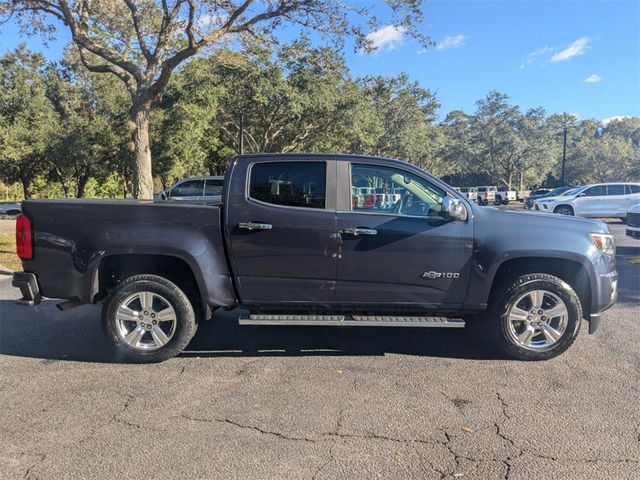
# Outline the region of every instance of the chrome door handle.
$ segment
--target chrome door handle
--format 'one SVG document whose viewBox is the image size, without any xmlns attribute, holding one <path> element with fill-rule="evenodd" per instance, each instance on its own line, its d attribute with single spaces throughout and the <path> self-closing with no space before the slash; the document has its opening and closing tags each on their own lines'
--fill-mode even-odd
<svg viewBox="0 0 640 480">
<path fill-rule="evenodd" d="M 239 228 L 253 231 L 254 230 L 271 230 L 273 225 L 265 223 L 246 222 L 242 222 L 238 224 Z"/>
<path fill-rule="evenodd" d="M 356 236 L 363 235 L 368 235 L 370 236 L 377 235 L 378 231 L 374 229 L 356 227 L 352 227 L 350 228 L 346 228 L 341 231 L 341 233 L 348 234 Z"/>
</svg>

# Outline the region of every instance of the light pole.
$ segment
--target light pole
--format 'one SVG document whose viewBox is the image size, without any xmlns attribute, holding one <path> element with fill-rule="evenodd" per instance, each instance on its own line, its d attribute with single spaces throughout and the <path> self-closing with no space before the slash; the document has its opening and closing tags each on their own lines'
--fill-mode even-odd
<svg viewBox="0 0 640 480">
<path fill-rule="evenodd" d="M 565 174 L 566 154 L 567 136 L 568 128 L 565 126 L 563 129 L 563 152 L 562 163 L 561 178 L 561 182 L 562 186 L 565 186 Z"/>
<path fill-rule="evenodd" d="M 244 150 L 244 111 L 242 108 L 239 113 L 239 154 L 242 155 Z"/>
</svg>

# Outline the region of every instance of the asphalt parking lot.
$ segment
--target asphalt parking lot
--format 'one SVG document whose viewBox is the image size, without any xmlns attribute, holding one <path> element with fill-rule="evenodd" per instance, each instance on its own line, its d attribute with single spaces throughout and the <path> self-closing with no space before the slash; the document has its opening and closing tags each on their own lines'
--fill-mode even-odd
<svg viewBox="0 0 640 480">
<path fill-rule="evenodd" d="M 158 365 L 128 365 L 115 358 L 101 332 L 97 308 L 85 306 L 61 314 L 50 300 L 33 309 L 13 304 L 18 295 L 7 277 L 0 276 L 0 477 L 7 479 L 164 478 L 383 478 L 636 479 L 640 477 L 640 269 L 619 257 L 620 298 L 595 335 L 587 335 L 585 325 L 574 346 L 562 356 L 544 363 L 526 363 L 496 357 L 476 332 L 434 330 L 291 327 L 238 327 L 235 312 L 222 313 L 201 327 L 184 355 Z M 640 242 L 623 238 L 623 225 L 611 225 L 619 239 L 619 254 L 640 254 Z"/>
</svg>

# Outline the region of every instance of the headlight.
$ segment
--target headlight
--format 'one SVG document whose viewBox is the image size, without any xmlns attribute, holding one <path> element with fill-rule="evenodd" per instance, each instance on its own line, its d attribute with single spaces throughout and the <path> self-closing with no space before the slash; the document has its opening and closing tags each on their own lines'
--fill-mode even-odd
<svg viewBox="0 0 640 480">
<path fill-rule="evenodd" d="M 615 256 L 616 251 L 614 235 L 610 234 L 598 233 L 591 233 L 590 236 L 593 242 L 598 249 L 599 250 L 606 255 Z"/>
</svg>

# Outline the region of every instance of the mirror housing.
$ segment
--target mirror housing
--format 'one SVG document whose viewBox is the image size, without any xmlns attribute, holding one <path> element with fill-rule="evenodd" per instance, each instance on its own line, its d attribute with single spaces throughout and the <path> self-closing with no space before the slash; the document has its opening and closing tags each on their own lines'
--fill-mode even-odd
<svg viewBox="0 0 640 480">
<path fill-rule="evenodd" d="M 452 220 L 466 221 L 468 217 L 467 209 L 463 202 L 458 199 L 447 196 L 443 197 L 442 212 L 445 219 Z"/>
<path fill-rule="evenodd" d="M 587 195 L 585 194 L 587 193 L 583 192 L 579 194 L 578 197 L 584 197 Z"/>
<path fill-rule="evenodd" d="M 160 198 L 163 200 L 167 200 L 168 196 L 167 195 L 167 191 L 165 190 L 160 193 Z"/>
</svg>

